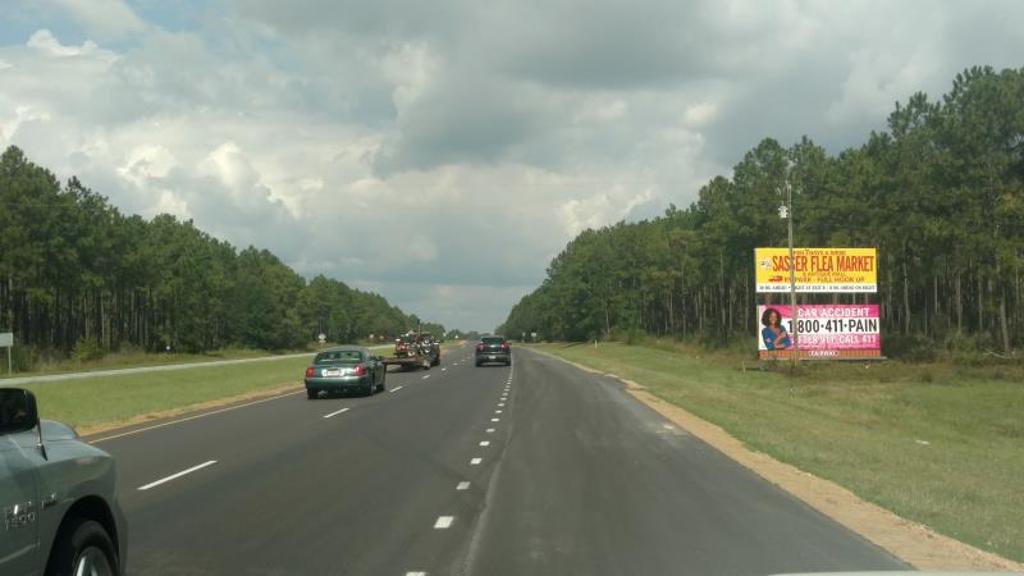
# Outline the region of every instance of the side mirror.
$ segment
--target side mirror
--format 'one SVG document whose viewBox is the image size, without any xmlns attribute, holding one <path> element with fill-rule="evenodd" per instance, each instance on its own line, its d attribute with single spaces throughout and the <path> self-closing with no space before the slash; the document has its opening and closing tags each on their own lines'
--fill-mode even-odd
<svg viewBox="0 0 1024 576">
<path fill-rule="evenodd" d="M 39 418 L 35 396 L 27 390 L 15 388 L 0 388 L 0 435 L 21 432 L 31 430 L 39 425 Z"/>
</svg>

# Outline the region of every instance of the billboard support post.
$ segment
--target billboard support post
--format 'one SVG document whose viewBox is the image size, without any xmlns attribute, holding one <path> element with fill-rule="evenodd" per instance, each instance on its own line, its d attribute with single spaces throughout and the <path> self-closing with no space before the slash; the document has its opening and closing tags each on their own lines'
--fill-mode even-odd
<svg viewBox="0 0 1024 576">
<path fill-rule="evenodd" d="M 793 223 L 794 217 L 792 201 L 792 188 L 787 171 L 785 184 L 787 196 L 788 244 L 789 256 L 791 308 L 793 312 L 793 317 L 791 327 L 791 336 L 793 343 L 793 347 L 791 352 L 792 368 L 795 369 L 799 356 L 798 330 L 797 326 L 799 322 L 799 311 L 797 301 L 795 271 L 794 246 L 794 227 Z"/>
</svg>

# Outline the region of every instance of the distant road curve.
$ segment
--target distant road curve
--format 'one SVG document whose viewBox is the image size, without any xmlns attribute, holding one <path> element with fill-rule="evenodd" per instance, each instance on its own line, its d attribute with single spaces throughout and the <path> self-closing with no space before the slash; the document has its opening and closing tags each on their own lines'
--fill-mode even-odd
<svg viewBox="0 0 1024 576">
<path fill-rule="evenodd" d="M 0 378 L 0 386 L 12 386 L 35 383 L 53 382 L 105 376 L 114 376 L 150 372 L 169 371 L 205 367 L 281 360 L 300 357 L 311 356 L 316 353 L 312 351 L 303 353 L 228 360 L 194 362 L 104 370 L 19 377 L 11 378 Z M 374 349 L 382 347 L 375 346 Z"/>
</svg>

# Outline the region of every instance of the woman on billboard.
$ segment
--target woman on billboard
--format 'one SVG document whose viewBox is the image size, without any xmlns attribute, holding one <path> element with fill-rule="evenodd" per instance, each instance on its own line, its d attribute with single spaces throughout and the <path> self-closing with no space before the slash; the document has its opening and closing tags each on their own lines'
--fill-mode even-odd
<svg viewBox="0 0 1024 576">
<path fill-rule="evenodd" d="M 785 350 L 790 348 L 792 344 L 790 337 L 784 326 L 782 325 L 780 313 L 774 308 L 767 308 L 762 315 L 761 323 L 765 326 L 762 330 L 762 338 L 766 346 L 767 350 Z"/>
</svg>

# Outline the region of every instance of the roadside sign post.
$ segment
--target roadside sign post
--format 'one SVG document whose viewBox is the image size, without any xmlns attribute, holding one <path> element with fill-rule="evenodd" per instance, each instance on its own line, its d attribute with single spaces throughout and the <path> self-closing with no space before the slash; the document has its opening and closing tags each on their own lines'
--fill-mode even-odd
<svg viewBox="0 0 1024 576">
<path fill-rule="evenodd" d="M 9 375 L 13 373 L 12 364 L 12 350 L 14 340 L 12 332 L 8 332 L 4 333 L 0 333 L 0 347 L 5 347 L 7 350 L 7 365 L 8 369 L 7 372 Z"/>
<path fill-rule="evenodd" d="M 795 368 L 799 359 L 799 344 L 798 340 L 799 310 L 797 302 L 795 272 L 793 226 L 792 188 L 787 174 L 786 184 L 787 199 L 788 243 L 789 259 L 790 281 L 791 308 L 793 314 L 791 327 L 793 346 L 791 354 L 792 361 L 791 366 Z"/>
</svg>

